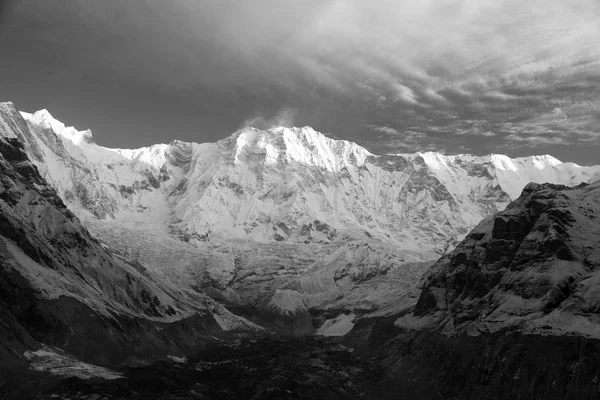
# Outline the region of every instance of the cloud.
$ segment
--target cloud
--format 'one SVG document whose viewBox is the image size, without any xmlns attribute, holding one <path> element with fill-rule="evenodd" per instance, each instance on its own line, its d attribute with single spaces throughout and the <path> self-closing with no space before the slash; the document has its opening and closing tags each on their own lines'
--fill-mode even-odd
<svg viewBox="0 0 600 400">
<path fill-rule="evenodd" d="M 539 134 L 521 135 L 517 133 L 513 133 L 508 135 L 505 139 L 509 142 L 509 147 L 513 146 L 517 146 L 525 144 L 531 147 L 541 147 L 551 145 L 564 145 L 568 144 L 564 138 L 556 136 Z"/>
<path fill-rule="evenodd" d="M 370 130 L 388 135 L 400 135 L 400 131 L 399 133 L 396 129 L 387 126 L 367 125 Z"/>
<path fill-rule="evenodd" d="M 371 131 L 381 133 L 376 137 L 376 141 L 365 140 L 358 142 L 371 150 L 376 154 L 393 153 L 409 153 L 419 151 L 434 151 L 443 153 L 446 151 L 446 147 L 432 141 L 427 132 L 408 130 L 400 132 L 392 128 L 384 126 L 379 126 L 371 125 L 369 127 Z"/>
<path fill-rule="evenodd" d="M 296 114 L 296 110 L 289 108 L 283 108 L 275 114 L 270 116 L 263 114 L 258 114 L 246 119 L 239 127 L 238 129 L 246 127 L 253 127 L 259 129 L 267 129 L 275 126 L 294 127 L 294 118 Z"/>
<path fill-rule="evenodd" d="M 581 143 L 594 137 L 593 123 L 600 114 L 600 4 L 599 0 L 285 0 L 186 0 L 168 1 L 132 0 L 58 0 L 51 2 L 20 0 L 14 8 L 26 23 L 13 27 L 23 35 L 34 36 L 38 50 L 48 57 L 40 62 L 57 66 L 56 73 L 81 74 L 94 78 L 102 72 L 127 85 L 143 85 L 158 94 L 164 93 L 228 114 L 228 103 L 243 104 L 247 124 L 267 125 L 271 123 L 311 125 L 381 149 L 392 142 L 371 134 L 369 124 L 398 131 L 394 146 L 458 149 L 476 142 L 480 149 L 489 142 L 498 148 L 513 146 L 517 142 L 524 146 L 539 146 L 555 143 Z"/>
<path fill-rule="evenodd" d="M 504 86 L 545 86 L 543 75 L 550 70 L 565 67 L 561 73 L 576 73 L 575 63 L 598 59 L 599 49 L 595 44 L 600 34 L 600 7 L 596 0 L 532 0 L 525 2 L 518 0 L 422 0 L 382 0 L 366 2 L 362 0 L 263 0 L 250 2 L 230 0 L 180 0 L 173 2 L 154 2 L 145 0 L 63 1 L 61 7 L 25 0 L 21 10 L 56 20 L 78 20 L 91 31 L 93 43 L 80 42 L 77 36 L 63 37 L 70 45 L 82 48 L 91 44 L 90 53 L 101 57 L 104 50 L 110 50 L 114 57 L 110 64 L 103 60 L 102 65 L 117 67 L 127 73 L 136 72 L 180 87 L 196 84 L 233 85 L 267 81 L 293 87 L 316 84 L 344 92 L 363 91 L 391 96 L 411 104 L 448 101 L 443 94 L 443 89 L 452 88 L 481 97 L 486 96 L 507 100 L 513 97 L 503 91 Z"/>
<path fill-rule="evenodd" d="M 10 9 L 13 5 L 13 0 L 0 0 L 0 22 L 2 22 L 5 16 L 10 10 Z"/>
</svg>

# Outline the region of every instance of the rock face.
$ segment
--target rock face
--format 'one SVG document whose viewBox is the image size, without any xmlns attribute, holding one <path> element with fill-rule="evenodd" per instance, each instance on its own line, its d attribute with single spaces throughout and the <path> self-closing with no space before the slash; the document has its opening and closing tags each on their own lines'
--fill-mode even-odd
<svg viewBox="0 0 600 400">
<path fill-rule="evenodd" d="M 355 143 L 330 139 L 310 128 L 244 129 L 219 142 L 198 144 L 177 141 L 134 150 L 110 149 L 94 144 L 91 133 L 64 126 L 45 110 L 9 119 L 14 135 L 24 142 L 26 151 L 47 180 L 92 233 L 117 254 L 140 261 L 154 273 L 164 276 L 180 288 L 204 291 L 224 303 L 259 307 L 270 302 L 277 290 L 295 290 L 307 308 L 346 308 L 370 311 L 385 304 L 398 293 L 397 287 L 408 288 L 418 280 L 426 265 L 407 264 L 434 260 L 452 248 L 484 217 L 504 208 L 529 181 L 575 184 L 590 181 L 600 168 L 565 164 L 547 155 L 516 159 L 498 155 L 476 157 L 468 155 L 448 156 L 426 153 L 375 156 Z"/>
<path fill-rule="evenodd" d="M 138 263 L 131 263 L 110 253 L 81 223 L 40 175 L 36 166 L 29 160 L 22 138 L 14 137 L 27 127 L 18 114 L 4 113 L 0 127 L 0 360 L 0 383 L 4 384 L 1 370 L 8 365 L 26 363 L 25 350 L 38 351 L 42 345 L 55 346 L 82 360 L 102 365 L 114 365 L 168 352 L 182 353 L 202 343 L 202 337 L 233 329 L 252 329 L 252 324 L 231 314 L 208 296 L 197 293 L 185 293 Z"/>
<path fill-rule="evenodd" d="M 415 315 L 443 315 L 441 323 L 459 326 L 464 323 L 481 330 L 524 324 L 528 331 L 560 329 L 595 336 L 599 333 L 594 326 L 597 307 L 596 268 L 600 266 L 600 251 L 597 244 L 600 237 L 599 211 L 600 183 L 572 188 L 548 184 L 530 184 L 525 188 L 521 197 L 509 205 L 506 210 L 485 220 L 473 230 L 457 248 L 437 262 L 430 273 L 415 310 Z"/>
<path fill-rule="evenodd" d="M 600 249 L 600 183 L 583 184 L 573 188 L 549 184 L 528 184 L 521 196 L 501 212 L 484 220 L 451 252 L 434 265 L 425 280 L 422 292 L 413 310 L 397 318 L 386 328 L 373 329 L 372 341 L 387 342 L 386 352 L 393 355 L 384 357 L 384 363 L 390 371 L 386 379 L 389 389 L 380 392 L 373 398 L 394 398 L 393 390 L 404 390 L 430 398 L 515 398 L 560 399 L 595 398 L 600 388 L 596 378 L 600 370 L 598 355 L 600 348 L 600 331 L 598 318 Z"/>
</svg>

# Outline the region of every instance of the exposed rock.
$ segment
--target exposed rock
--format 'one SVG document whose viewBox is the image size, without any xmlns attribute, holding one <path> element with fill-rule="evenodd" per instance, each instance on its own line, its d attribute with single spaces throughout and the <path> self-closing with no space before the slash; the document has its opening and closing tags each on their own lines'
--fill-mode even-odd
<svg viewBox="0 0 600 400">
<path fill-rule="evenodd" d="M 595 398 L 600 386 L 596 377 L 600 370 L 598 355 L 600 348 L 597 307 L 600 290 L 600 268 L 589 268 L 600 260 L 600 226 L 595 216 L 600 213 L 600 183 L 570 187 L 548 184 L 530 184 L 524 190 L 522 196 L 510 204 L 506 210 L 483 221 L 450 253 L 439 260 L 428 273 L 416 306 L 367 330 L 387 375 L 366 398 L 393 399 L 401 392 L 409 398 L 505 399 L 514 398 L 543 399 L 566 399 Z"/>
</svg>

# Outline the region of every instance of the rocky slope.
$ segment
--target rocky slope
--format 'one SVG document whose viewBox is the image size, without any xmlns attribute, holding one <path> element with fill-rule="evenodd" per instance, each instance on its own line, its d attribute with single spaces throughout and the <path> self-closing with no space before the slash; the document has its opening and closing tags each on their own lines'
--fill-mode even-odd
<svg viewBox="0 0 600 400">
<path fill-rule="evenodd" d="M 291 326 L 295 332 L 311 331 L 307 312 L 317 309 L 337 309 L 369 311 L 379 308 L 415 283 L 430 261 L 449 250 L 484 217 L 505 207 L 529 181 L 575 184 L 590 181 L 600 168 L 564 164 L 549 156 L 514 159 L 499 155 L 476 157 L 468 155 L 448 156 L 432 153 L 375 156 L 353 142 L 332 140 L 309 128 L 244 129 L 217 143 L 186 143 L 178 141 L 134 150 L 110 149 L 94 144 L 90 131 L 79 131 L 54 119 L 47 111 L 18 115 L 12 105 L 3 106 L 21 128 L 21 138 L 40 171 L 93 234 L 117 254 L 139 261 L 180 288 L 204 291 L 229 306 L 244 306 L 257 319 L 277 319 L 277 326 Z"/>
<path fill-rule="evenodd" d="M 422 398 L 496 399 L 511 398 L 546 399 L 571 399 L 596 398 L 600 388 L 597 377 L 600 372 L 598 353 L 600 349 L 599 309 L 600 277 L 600 182 L 571 188 L 552 184 L 528 184 L 520 197 L 509 205 L 506 210 L 484 220 L 451 252 L 434 265 L 426 278 L 416 304 L 385 323 L 380 321 L 370 332 L 371 343 L 382 346 L 381 363 L 389 370 L 383 383 L 373 393 L 374 398 L 395 398 L 400 390 Z"/>
<path fill-rule="evenodd" d="M 64 362 L 63 370 L 87 369 L 86 362 L 113 367 L 122 363 L 145 362 L 160 355 L 185 353 L 204 344 L 206 338 L 231 330 L 255 330 L 252 324 L 230 313 L 222 306 L 205 295 L 194 292 L 187 293 L 149 271 L 141 264 L 114 256 L 87 230 L 40 175 L 36 166 L 29 160 L 20 135 L 26 126 L 21 119 L 6 118 L 4 113 L 0 130 L 0 386 L 5 385 L 4 372 L 20 370 L 16 366 L 26 366 L 32 359 L 39 365 Z"/>
</svg>

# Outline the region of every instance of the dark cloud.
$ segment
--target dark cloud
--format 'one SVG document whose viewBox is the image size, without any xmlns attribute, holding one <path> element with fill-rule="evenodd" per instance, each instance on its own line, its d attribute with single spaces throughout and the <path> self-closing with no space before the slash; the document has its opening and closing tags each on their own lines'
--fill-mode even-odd
<svg viewBox="0 0 600 400">
<path fill-rule="evenodd" d="M 13 75 L 41 89 L 57 91 L 59 84 L 65 88 L 53 99 L 59 109 L 81 113 L 94 106 L 100 110 L 91 118 L 104 128 L 117 129 L 119 124 L 102 122 L 110 102 L 109 88 L 122 104 L 115 116 L 133 130 L 135 123 L 144 112 L 172 123 L 159 131 L 144 123 L 147 141 L 168 141 L 176 134 L 187 140 L 213 140 L 248 122 L 263 126 L 273 123 L 309 125 L 342 138 L 356 140 L 376 151 L 445 149 L 450 152 L 468 148 L 475 152 L 537 151 L 553 144 L 587 145 L 585 152 L 557 150 L 565 157 L 591 163 L 600 101 L 600 23 L 600 3 L 596 0 L 425 0 L 421 1 L 305 0 L 184 0 L 168 1 L 130 0 L 20 0 L 0 31 L 1 52 L 11 55 L 12 64 L 0 67 L 0 73 Z M 0 89 L 13 94 L 27 83 L 16 81 Z M 90 97 L 84 111 L 73 99 L 79 96 Z M 107 145 L 123 139 L 122 131 L 109 139 Z M 394 130 L 393 141 L 381 129 Z M 143 142 L 134 136 L 125 143 Z"/>
<path fill-rule="evenodd" d="M 13 0 L 0 0 L 0 23 L 1 25 L 9 12 L 10 12 L 14 2 Z"/>
</svg>

